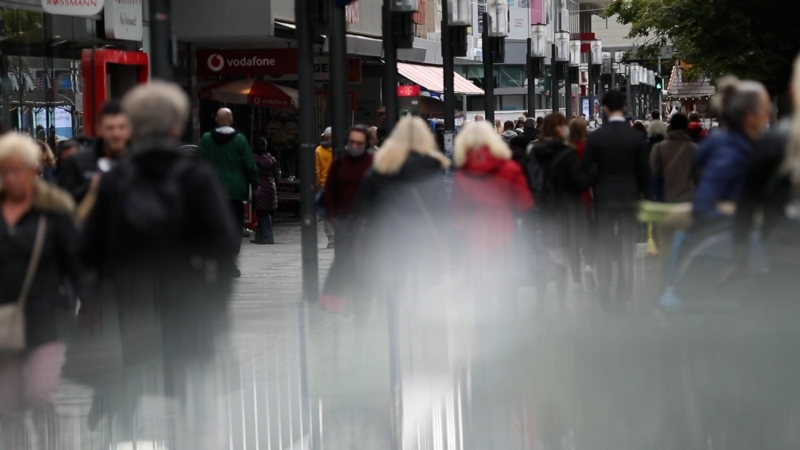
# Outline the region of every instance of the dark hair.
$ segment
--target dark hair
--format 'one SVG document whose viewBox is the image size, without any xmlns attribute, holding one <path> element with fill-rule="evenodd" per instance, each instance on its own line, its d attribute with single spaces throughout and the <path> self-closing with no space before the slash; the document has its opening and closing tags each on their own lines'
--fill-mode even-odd
<svg viewBox="0 0 800 450">
<path fill-rule="evenodd" d="M 700 117 L 699 113 L 695 112 L 691 112 L 688 116 L 688 120 L 691 122 L 700 122 Z"/>
<path fill-rule="evenodd" d="M 63 140 L 58 142 L 56 147 L 57 157 L 60 158 L 62 153 L 66 151 L 75 147 L 81 147 L 81 143 L 76 140 L 72 139 Z"/>
<path fill-rule="evenodd" d="M 636 121 L 633 126 L 633 128 L 638 130 L 642 132 L 646 135 L 647 133 L 647 129 L 644 124 L 640 121 Z"/>
<path fill-rule="evenodd" d="M 681 113 L 677 113 L 671 117 L 669 126 L 671 131 L 684 131 L 688 129 L 689 120 L 686 115 Z"/>
<path fill-rule="evenodd" d="M 365 139 L 366 146 L 369 147 L 372 140 L 369 133 L 369 129 L 367 126 L 360 124 L 356 124 L 350 128 L 347 135 L 349 140 L 350 133 L 355 132 L 361 133 L 364 135 Z"/>
<path fill-rule="evenodd" d="M 607 107 L 610 113 L 619 112 L 623 111 L 626 103 L 626 98 L 624 94 L 617 90 L 609 90 L 604 94 L 602 101 L 602 106 Z"/>
<path fill-rule="evenodd" d="M 504 130 L 514 130 L 515 126 L 515 122 L 509 120 L 504 122 Z"/>
<path fill-rule="evenodd" d="M 114 99 L 109 100 L 102 104 L 98 112 L 98 120 L 102 120 L 104 118 L 108 116 L 115 116 L 119 115 L 124 114 L 121 104 L 118 100 Z"/>
<path fill-rule="evenodd" d="M 587 122 L 584 118 L 580 117 L 573 120 L 569 123 L 570 135 L 569 140 L 574 144 L 585 141 L 588 135 L 588 126 Z"/>
<path fill-rule="evenodd" d="M 535 119 L 532 118 L 528 118 L 525 122 L 525 128 L 534 128 L 536 127 L 536 123 Z"/>
<path fill-rule="evenodd" d="M 656 120 L 660 119 L 661 116 L 659 111 L 654 111 L 651 113 L 652 119 Z"/>
<path fill-rule="evenodd" d="M 540 139 L 551 138 L 555 138 L 559 139 L 563 137 L 558 132 L 558 128 L 568 124 L 566 117 L 560 113 L 551 113 L 544 118 L 541 132 L 539 136 Z"/>
<path fill-rule="evenodd" d="M 537 126 L 538 127 L 542 125 L 544 121 L 544 118 L 542 116 L 538 116 L 536 120 Z"/>
<path fill-rule="evenodd" d="M 254 154 L 259 155 L 264 155 L 268 153 L 269 144 L 266 138 L 260 137 L 261 138 L 256 138 L 253 144 L 253 148 L 252 149 Z"/>
</svg>

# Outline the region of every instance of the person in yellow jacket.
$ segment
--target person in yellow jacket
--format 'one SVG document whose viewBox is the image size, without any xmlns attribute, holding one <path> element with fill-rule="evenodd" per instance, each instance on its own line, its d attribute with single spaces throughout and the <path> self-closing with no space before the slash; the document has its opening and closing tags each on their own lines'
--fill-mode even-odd
<svg viewBox="0 0 800 450">
<path fill-rule="evenodd" d="M 315 151 L 315 155 L 316 185 L 319 193 L 325 186 L 333 159 L 332 138 L 332 132 L 331 127 L 327 127 L 321 135 L 321 142 Z M 325 233 L 328 239 L 328 248 L 334 248 L 334 230 L 332 224 L 323 217 L 324 223 L 324 227 Z"/>
</svg>

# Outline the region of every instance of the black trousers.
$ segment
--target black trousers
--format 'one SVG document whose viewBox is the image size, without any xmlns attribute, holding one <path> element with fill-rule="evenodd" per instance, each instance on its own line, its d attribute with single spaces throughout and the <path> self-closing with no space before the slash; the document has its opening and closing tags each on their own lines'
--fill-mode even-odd
<svg viewBox="0 0 800 450">
<path fill-rule="evenodd" d="M 632 300 L 633 288 L 634 261 L 638 234 L 638 225 L 633 211 L 628 209 L 597 209 L 597 251 L 595 257 L 601 300 L 614 304 L 627 303 Z M 616 267 L 617 275 L 615 280 L 614 273 Z"/>
<path fill-rule="evenodd" d="M 241 237 L 244 227 L 244 205 L 243 201 L 239 200 L 235 200 L 231 199 L 229 202 L 230 208 L 233 215 L 234 221 L 237 227 L 237 231 L 239 234 L 240 238 L 238 241 L 236 252 L 237 256 L 239 254 L 241 247 Z"/>
</svg>

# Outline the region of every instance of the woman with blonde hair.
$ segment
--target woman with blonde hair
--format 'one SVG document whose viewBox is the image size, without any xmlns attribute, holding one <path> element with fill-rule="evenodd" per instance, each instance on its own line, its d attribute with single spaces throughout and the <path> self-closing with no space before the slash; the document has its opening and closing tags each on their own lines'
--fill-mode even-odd
<svg viewBox="0 0 800 450">
<path fill-rule="evenodd" d="M 49 183 L 55 182 L 55 176 L 56 160 L 53 152 L 48 144 L 42 140 L 35 140 L 35 142 L 40 151 L 41 158 L 40 169 L 40 176 Z"/>
<path fill-rule="evenodd" d="M 39 147 L 30 137 L 14 133 L 4 135 L 0 141 L 0 235 L 0 306 L 7 312 L 10 307 L 20 310 L 24 325 L 18 339 L 13 339 L 8 320 L 3 322 L 3 332 L 0 338 L 0 447 L 4 449 L 26 449 L 31 437 L 26 430 L 25 413 L 31 412 L 39 444 L 37 448 L 54 450 L 60 443 L 56 428 L 57 420 L 52 396 L 57 388 L 62 367 L 65 361 L 65 344 L 58 339 L 57 320 L 61 284 L 65 279 L 77 284 L 79 277 L 75 243 L 77 231 L 72 218 L 74 203 L 67 193 L 46 183 L 38 178 L 42 155 Z"/>
<path fill-rule="evenodd" d="M 758 290 L 759 295 L 765 295 L 771 299 L 792 302 L 796 301 L 797 277 L 800 272 L 800 192 L 800 114 L 797 110 L 800 105 L 800 55 L 795 62 L 791 90 L 795 110 L 793 116 L 785 119 L 767 133 L 757 144 L 747 168 L 735 215 L 734 232 L 738 272 L 745 273 L 749 254 L 751 233 L 760 223 L 761 238 L 766 244 L 771 267 L 764 283 Z M 714 139 L 715 132 L 708 139 Z"/>
<path fill-rule="evenodd" d="M 448 225 L 446 213 L 447 203 L 443 174 L 450 162 L 437 148 L 434 136 L 424 119 L 409 116 L 400 120 L 374 157 L 373 166 L 362 181 L 355 202 L 354 218 L 364 224 L 360 228 L 364 231 L 357 238 L 356 246 L 367 250 L 367 255 L 357 249 L 357 257 L 363 268 L 369 270 L 369 280 L 380 287 L 392 287 L 396 281 L 402 283 L 405 274 L 426 282 L 433 282 L 445 265 L 442 260 L 448 256 L 448 245 L 444 242 Z"/>
<path fill-rule="evenodd" d="M 522 166 L 512 160 L 512 152 L 499 135 L 487 123 L 477 123 L 460 133 L 455 140 L 454 160 L 457 168 L 452 195 L 453 221 L 460 242 L 466 247 L 466 262 L 470 280 L 483 288 L 491 287 L 487 284 L 495 281 L 493 290 L 497 292 L 497 286 L 509 286 L 511 280 L 499 281 L 515 274 L 513 270 L 516 229 L 517 219 L 533 207 L 533 199 Z"/>
</svg>

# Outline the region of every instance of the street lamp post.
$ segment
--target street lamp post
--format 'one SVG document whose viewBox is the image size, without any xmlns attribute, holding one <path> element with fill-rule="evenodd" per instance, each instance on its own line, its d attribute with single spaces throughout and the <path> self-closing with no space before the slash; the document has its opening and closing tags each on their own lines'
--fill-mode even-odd
<svg viewBox="0 0 800 450">
<path fill-rule="evenodd" d="M 634 119 L 638 118 L 639 111 L 638 98 L 639 70 L 639 66 L 636 64 L 631 64 L 629 69 L 630 71 L 630 76 L 628 77 L 630 81 L 630 92 L 631 100 L 630 105 L 631 107 L 630 114 Z"/>
<path fill-rule="evenodd" d="M 414 36 L 412 15 L 418 10 L 418 0 L 392 0 L 383 4 L 382 14 L 383 32 L 384 67 L 383 100 L 385 108 L 385 126 L 387 135 L 391 132 L 398 119 L 399 110 L 397 94 L 398 79 L 397 74 L 397 48 L 412 48 Z"/>
<path fill-rule="evenodd" d="M 442 5 L 442 25 L 441 23 L 443 69 L 444 79 L 443 105 L 444 109 L 444 125 L 445 133 L 455 133 L 455 104 L 454 81 L 454 56 L 467 56 L 467 43 L 466 39 L 468 26 L 471 26 L 472 18 L 472 8 L 469 0 L 443 0 Z M 445 142 L 453 142 L 446 139 Z"/>
<path fill-rule="evenodd" d="M 588 85 L 589 113 L 587 120 L 592 120 L 595 115 L 594 109 L 595 95 L 595 90 L 598 81 L 601 77 L 603 62 L 602 41 L 598 39 L 590 41 L 590 46 L 588 70 Z"/>
<path fill-rule="evenodd" d="M 554 43 L 552 49 L 553 57 L 551 78 L 552 82 L 551 92 L 553 108 L 553 112 L 560 112 L 559 97 L 560 97 L 559 86 L 559 82 L 561 78 L 567 79 L 569 64 L 569 48 L 570 34 L 566 31 L 560 31 L 555 33 Z"/>
<path fill-rule="evenodd" d="M 531 26 L 531 36 L 528 40 L 528 59 L 527 63 L 528 69 L 528 85 L 527 89 L 528 95 L 528 105 L 529 117 L 535 117 L 536 105 L 536 80 L 544 75 L 544 62 L 547 43 L 547 26 L 544 24 L 536 24 Z"/>
<path fill-rule="evenodd" d="M 495 104 L 494 93 L 494 64 L 504 62 L 505 48 L 505 37 L 508 33 L 508 3 L 504 0 L 486 0 L 486 11 L 483 18 L 483 31 L 482 35 L 484 68 L 485 120 L 494 123 Z"/>
<path fill-rule="evenodd" d="M 569 47 L 569 69 L 565 84 L 566 114 L 567 119 L 571 120 L 573 113 L 572 85 L 575 81 L 580 82 L 581 48 L 581 40 L 577 39 L 578 40 L 570 40 Z"/>
</svg>

